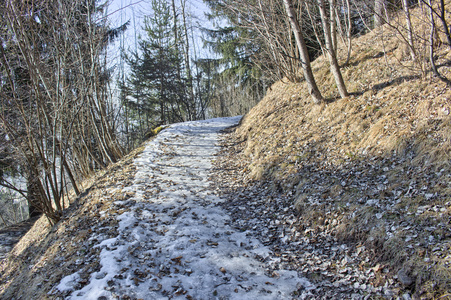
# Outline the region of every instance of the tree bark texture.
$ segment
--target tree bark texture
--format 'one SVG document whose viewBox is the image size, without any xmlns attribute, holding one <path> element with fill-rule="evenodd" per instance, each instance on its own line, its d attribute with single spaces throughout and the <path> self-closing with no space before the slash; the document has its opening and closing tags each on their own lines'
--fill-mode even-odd
<svg viewBox="0 0 451 300">
<path fill-rule="evenodd" d="M 289 19 L 295 38 L 298 47 L 305 79 L 307 83 L 310 94 L 314 103 L 317 104 L 321 103 L 324 100 L 319 90 L 317 85 L 311 68 L 311 64 L 308 52 L 305 41 L 303 37 L 301 28 L 295 14 L 292 2 L 291 0 L 284 0 L 285 9 Z"/>
<path fill-rule="evenodd" d="M 332 36 L 331 28 L 331 24 L 335 20 L 330 17 L 334 14 L 333 10 L 328 13 L 330 13 L 328 16 L 326 9 L 326 5 L 324 0 L 318 0 L 318 2 L 323 28 L 325 42 L 325 46 L 330 65 L 330 69 L 334 77 L 336 83 L 341 97 L 344 98 L 348 96 L 348 93 L 341 73 L 333 43 Z"/>
</svg>

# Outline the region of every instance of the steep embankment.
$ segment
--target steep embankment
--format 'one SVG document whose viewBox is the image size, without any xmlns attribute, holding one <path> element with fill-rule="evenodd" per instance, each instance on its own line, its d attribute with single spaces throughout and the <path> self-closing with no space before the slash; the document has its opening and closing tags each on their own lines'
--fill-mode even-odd
<svg viewBox="0 0 451 300">
<path fill-rule="evenodd" d="M 282 193 L 293 194 L 292 204 L 298 211 L 298 232 L 319 237 L 318 232 L 328 232 L 337 240 L 353 246 L 350 252 L 368 257 L 357 267 L 380 275 L 373 285 L 394 284 L 400 293 L 408 292 L 426 298 L 449 297 L 451 289 L 451 108 L 451 91 L 445 84 L 427 74 L 423 74 L 408 61 L 408 53 L 398 37 L 387 26 L 354 41 L 353 53 L 349 65 L 342 69 L 351 96 L 345 99 L 336 99 L 333 78 L 329 72 L 326 59 L 321 57 L 314 62 L 313 69 L 321 89 L 329 99 L 324 105 L 312 105 L 305 83 L 296 84 L 279 82 L 273 85 L 263 100 L 246 116 L 234 134 L 234 151 L 240 153 L 245 171 L 242 177 L 243 182 L 264 181 Z M 439 49 L 441 72 L 450 79 L 449 62 L 451 58 L 447 45 Z M 338 274 L 341 267 L 336 265 L 333 269 Z"/>
</svg>

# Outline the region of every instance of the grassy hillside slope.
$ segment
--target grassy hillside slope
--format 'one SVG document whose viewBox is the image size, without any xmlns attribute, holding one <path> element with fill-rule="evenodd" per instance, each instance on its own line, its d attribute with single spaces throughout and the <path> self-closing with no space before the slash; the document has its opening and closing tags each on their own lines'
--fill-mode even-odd
<svg viewBox="0 0 451 300">
<path fill-rule="evenodd" d="M 320 57 L 312 65 L 321 90 L 328 99 L 324 105 L 312 105 L 305 82 L 297 84 L 280 82 L 273 85 L 264 99 L 245 116 L 235 134 L 236 142 L 242 144 L 242 154 L 248 162 L 246 169 L 248 178 L 255 180 L 271 180 L 273 188 L 294 193 L 293 204 L 299 212 L 299 217 L 304 225 L 318 231 L 331 231 L 337 239 L 366 249 L 371 258 L 362 268 L 373 268 L 377 265 L 387 266 L 388 277 L 402 282 L 401 286 L 418 297 L 431 298 L 450 297 L 451 285 L 451 90 L 426 70 L 422 72 L 408 61 L 408 53 L 398 37 L 387 26 L 354 40 L 353 54 L 349 65 L 342 70 L 351 97 L 338 100 L 326 58 Z M 450 65 L 451 54 L 447 45 L 438 49 L 440 70 L 446 77 L 451 78 Z"/>
</svg>

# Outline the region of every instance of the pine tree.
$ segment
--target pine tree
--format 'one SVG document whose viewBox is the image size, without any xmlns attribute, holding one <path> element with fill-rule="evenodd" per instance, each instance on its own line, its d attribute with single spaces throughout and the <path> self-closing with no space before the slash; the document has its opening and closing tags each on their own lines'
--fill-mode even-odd
<svg viewBox="0 0 451 300">
<path fill-rule="evenodd" d="M 183 53 L 179 39 L 181 27 L 177 27 L 173 8 L 165 1 L 152 0 L 153 15 L 145 17 L 144 26 L 145 36 L 138 41 L 138 50 L 133 53 L 126 55 L 130 69 L 130 73 L 126 85 L 122 89 L 128 100 L 126 104 L 134 113 L 135 120 L 139 123 L 138 128 L 143 139 L 147 130 L 153 126 L 183 121 L 189 118 L 191 106 L 186 87 L 186 78 L 182 72 L 183 68 Z"/>
<path fill-rule="evenodd" d="M 275 80 L 265 75 L 264 67 L 258 63 L 258 56 L 262 50 L 262 46 L 254 32 L 233 24 L 238 21 L 236 16 L 223 9 L 218 1 L 208 1 L 207 3 L 213 12 L 207 16 L 212 20 L 217 19 L 228 20 L 231 25 L 220 27 L 213 29 L 204 28 L 203 30 L 206 34 L 205 45 L 219 56 L 218 58 L 202 60 L 199 65 L 203 67 L 204 73 L 210 75 L 212 81 L 206 80 L 205 82 L 211 85 L 208 89 L 213 89 L 214 93 L 210 95 L 210 104 L 213 106 L 214 116 L 226 116 L 240 114 L 244 114 L 261 99 L 264 95 L 266 88 Z"/>
</svg>

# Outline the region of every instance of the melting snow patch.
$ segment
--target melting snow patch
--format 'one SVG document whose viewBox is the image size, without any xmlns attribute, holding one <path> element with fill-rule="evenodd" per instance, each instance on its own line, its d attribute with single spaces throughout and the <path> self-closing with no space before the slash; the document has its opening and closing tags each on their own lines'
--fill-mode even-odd
<svg viewBox="0 0 451 300">
<path fill-rule="evenodd" d="M 99 243 L 96 247 L 100 247 L 100 271 L 91 274 L 89 283 L 81 289 L 72 293 L 70 299 L 114 299 L 118 298 L 171 299 L 290 299 L 301 289 L 314 288 L 307 280 L 298 276 L 297 272 L 285 270 L 270 272 L 268 266 L 272 263 L 269 249 L 263 245 L 248 231 L 241 232 L 233 228 L 229 216 L 217 204 L 222 201 L 210 191 L 208 177 L 210 173 L 212 156 L 217 150 L 218 131 L 238 123 L 240 117 L 173 124 L 162 132 L 148 144 L 143 152 L 134 162 L 138 169 L 132 186 L 126 187 L 123 192 L 134 192 L 134 197 L 120 203 L 127 211 L 118 216 L 118 236 Z M 58 286 L 61 291 L 70 290 L 79 279 L 76 273 L 64 278 Z"/>
<path fill-rule="evenodd" d="M 64 292 L 67 291 L 71 291 L 73 290 L 75 285 L 77 285 L 80 278 L 79 274 L 77 272 L 62 278 L 59 284 L 56 288 L 60 291 Z"/>
</svg>

